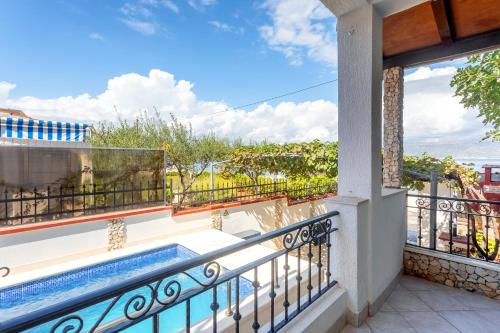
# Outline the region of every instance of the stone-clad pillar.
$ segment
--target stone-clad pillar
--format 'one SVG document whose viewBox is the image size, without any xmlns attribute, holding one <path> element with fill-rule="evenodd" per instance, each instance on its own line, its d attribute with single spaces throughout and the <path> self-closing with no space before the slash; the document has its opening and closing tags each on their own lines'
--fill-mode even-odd
<svg viewBox="0 0 500 333">
<path fill-rule="evenodd" d="M 383 183 L 385 187 L 398 188 L 402 186 L 403 162 L 403 105 L 404 71 L 402 67 L 393 67 L 384 70 L 384 93 L 383 97 L 384 105 L 383 111 L 384 129 L 384 145 L 383 168 Z"/>
</svg>

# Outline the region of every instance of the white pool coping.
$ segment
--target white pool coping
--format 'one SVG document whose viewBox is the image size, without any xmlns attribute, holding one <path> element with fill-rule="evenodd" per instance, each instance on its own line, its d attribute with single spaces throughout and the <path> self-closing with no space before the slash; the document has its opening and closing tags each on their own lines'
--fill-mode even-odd
<svg viewBox="0 0 500 333">
<path fill-rule="evenodd" d="M 85 267 L 91 266 L 111 260 L 120 258 L 172 244 L 179 244 L 199 254 L 203 254 L 243 241 L 239 238 L 214 229 L 213 229 L 182 235 L 178 235 L 133 246 L 109 252 L 93 255 L 85 258 L 81 258 L 66 262 L 52 265 L 26 272 L 16 274 L 0 279 L 0 288 L 5 288 L 27 282 Z M 249 248 L 221 258 L 217 260 L 222 266 L 230 270 L 237 268 L 243 265 L 275 252 L 273 249 L 260 245 L 255 245 Z M 263 280 L 269 282 L 270 278 L 264 278 L 263 272 L 270 271 L 270 266 L 267 270 L 265 267 L 259 271 L 259 279 L 262 274 Z M 247 278 L 251 279 L 253 275 L 249 273 Z M 291 262 L 291 272 L 295 265 Z M 280 261 L 280 267 L 285 263 Z"/>
</svg>

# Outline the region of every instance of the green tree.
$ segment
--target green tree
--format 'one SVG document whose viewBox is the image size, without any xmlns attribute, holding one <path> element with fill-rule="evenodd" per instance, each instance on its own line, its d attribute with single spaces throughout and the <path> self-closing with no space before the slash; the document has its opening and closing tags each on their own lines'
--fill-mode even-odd
<svg viewBox="0 0 500 333">
<path fill-rule="evenodd" d="M 95 128 L 91 141 L 93 146 L 104 147 L 164 149 L 168 165 L 176 170 L 179 175 L 182 193 L 179 199 L 179 205 L 185 200 L 186 192 L 191 188 L 195 181 L 207 168 L 211 162 L 222 160 L 229 152 L 230 144 L 227 140 L 219 139 L 212 133 L 204 135 L 195 135 L 190 124 L 184 124 L 172 115 L 170 121 L 166 121 L 157 114 L 152 118 L 143 113 L 132 122 L 121 120 L 116 124 L 107 122 L 101 123 Z"/>
<path fill-rule="evenodd" d="M 485 125 L 492 125 L 493 129 L 487 133 L 484 139 L 490 139 L 493 141 L 500 141 L 500 50 L 494 51 L 468 57 L 467 66 L 457 71 L 451 82 L 451 86 L 455 88 L 455 95 L 461 97 L 461 103 L 468 108 L 478 108 L 480 117 L 482 117 Z"/>
<path fill-rule="evenodd" d="M 250 178 L 256 187 L 258 186 L 258 179 L 267 172 L 275 171 L 279 168 L 277 163 L 273 161 L 273 157 L 275 146 L 264 143 L 251 145 L 242 145 L 232 150 L 225 161 L 221 164 L 222 175 L 227 178 L 234 176 L 238 174 L 243 174 Z"/>
<path fill-rule="evenodd" d="M 306 179 L 316 176 L 325 176 L 331 178 L 337 178 L 337 158 L 338 152 L 337 143 L 322 142 L 318 140 L 311 141 L 313 142 L 303 143 L 274 144 L 263 142 L 263 143 L 237 147 L 231 153 L 227 161 L 222 164 L 223 174 L 227 177 L 237 174 L 245 174 L 257 185 L 259 177 L 265 174 L 281 174 L 294 179 Z"/>
<path fill-rule="evenodd" d="M 222 140 L 218 138 L 212 133 L 200 136 L 196 136 L 193 132 L 190 124 L 186 125 L 180 122 L 174 117 L 172 117 L 172 122 L 168 123 L 161 121 L 163 143 L 162 147 L 167 157 L 168 164 L 175 168 L 180 178 L 180 182 L 182 190 L 182 194 L 178 201 L 181 206 L 186 197 L 186 192 L 190 190 L 197 178 L 206 170 L 210 163 L 223 160 L 228 154 L 230 150 L 230 143 L 226 140 Z"/>
<path fill-rule="evenodd" d="M 440 159 L 431 156 L 425 153 L 420 156 L 403 156 L 403 166 L 404 170 L 413 171 L 423 174 L 428 175 L 433 171 L 435 171 L 449 182 L 452 187 L 459 191 L 463 195 L 465 195 L 468 188 L 477 185 L 479 182 L 478 174 L 467 165 L 463 165 L 458 163 L 450 156 Z M 418 190 L 422 190 L 424 187 L 424 181 L 412 175 L 405 173 L 403 176 L 403 186 Z"/>
</svg>

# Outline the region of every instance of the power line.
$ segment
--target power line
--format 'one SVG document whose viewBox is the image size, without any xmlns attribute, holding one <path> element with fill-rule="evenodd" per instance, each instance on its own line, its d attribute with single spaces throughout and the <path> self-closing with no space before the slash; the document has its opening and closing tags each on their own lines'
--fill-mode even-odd
<svg viewBox="0 0 500 333">
<path fill-rule="evenodd" d="M 289 96 L 306 91 L 312 89 L 328 84 L 338 81 L 336 79 L 328 81 L 324 82 L 304 88 L 293 91 L 276 96 L 250 103 L 235 107 L 234 109 L 243 109 L 247 107 L 255 105 L 285 97 Z"/>
<path fill-rule="evenodd" d="M 339 79 L 334 79 L 310 86 L 275 96 L 249 103 L 234 107 L 231 107 L 224 110 L 211 113 L 203 115 L 198 115 L 193 117 L 208 117 L 219 114 L 239 109 L 243 109 L 248 107 L 267 102 L 297 94 L 302 92 L 323 86 L 337 81 Z"/>
</svg>

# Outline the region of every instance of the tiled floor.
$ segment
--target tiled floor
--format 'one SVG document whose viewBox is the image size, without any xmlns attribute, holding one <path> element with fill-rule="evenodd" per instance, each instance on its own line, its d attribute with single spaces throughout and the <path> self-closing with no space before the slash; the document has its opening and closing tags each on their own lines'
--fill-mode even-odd
<svg viewBox="0 0 500 333">
<path fill-rule="evenodd" d="M 418 333 L 500 333 L 500 301 L 496 301 L 485 296 L 429 282 L 422 279 L 407 276 L 403 276 L 398 286 L 388 299 L 381 309 L 374 317 L 370 317 L 360 328 L 355 328 L 349 325 L 343 329 L 341 333 L 377 333 L 381 332 L 392 333 L 403 333 L 407 332 Z"/>
</svg>

